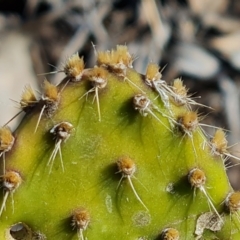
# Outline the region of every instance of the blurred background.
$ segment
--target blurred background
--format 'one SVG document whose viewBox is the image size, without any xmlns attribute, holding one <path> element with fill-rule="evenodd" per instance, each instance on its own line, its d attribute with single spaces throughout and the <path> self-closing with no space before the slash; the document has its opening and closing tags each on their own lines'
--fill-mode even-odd
<svg viewBox="0 0 240 240">
<path fill-rule="evenodd" d="M 203 108 L 197 110 L 204 116 L 204 123 L 224 128 L 229 129 L 228 136 L 229 146 L 240 141 L 240 113 L 239 98 L 240 76 L 240 0 L 234 0 L 79 0 L 0 0 L 0 126 L 4 125 L 11 117 L 19 111 L 17 103 L 20 99 L 24 85 L 29 84 L 38 91 L 45 77 L 56 84 L 64 77 L 62 73 L 43 75 L 39 74 L 61 70 L 66 59 L 74 53 L 78 52 L 85 57 L 86 67 L 93 66 L 95 59 L 93 44 L 97 50 L 105 50 L 113 48 L 117 44 L 127 44 L 131 54 L 135 57 L 134 66 L 139 72 L 144 73 L 147 63 L 151 61 L 159 64 L 163 69 L 163 78 L 170 84 L 174 78 L 181 77 L 194 97 L 201 96 L 198 101 L 205 105 L 211 106 L 214 110 Z M 235 167 L 228 170 L 230 180 L 235 189 L 240 189 L 240 168 Z M 239 143 L 231 148 L 230 152 L 236 156 L 240 157 Z M 9 124 L 13 130 L 16 126 L 19 120 L 15 119 Z M 211 128 L 204 129 L 211 136 L 216 129 Z M 240 162 L 232 159 L 232 164 Z"/>
</svg>

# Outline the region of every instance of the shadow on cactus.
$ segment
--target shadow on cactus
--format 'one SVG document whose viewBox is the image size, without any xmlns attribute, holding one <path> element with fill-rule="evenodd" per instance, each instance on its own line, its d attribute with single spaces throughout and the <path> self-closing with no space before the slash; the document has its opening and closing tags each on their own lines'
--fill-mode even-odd
<svg viewBox="0 0 240 240">
<path fill-rule="evenodd" d="M 240 206 L 240 192 L 234 192 L 229 183 L 224 164 L 225 158 L 232 155 L 227 151 L 227 144 L 224 133 L 217 130 L 216 135 L 210 140 L 202 130 L 198 114 L 192 110 L 192 105 L 200 105 L 189 97 L 181 79 L 176 79 L 171 86 L 162 80 L 158 65 L 151 63 L 147 66 L 145 75 L 137 73 L 132 66 L 133 59 L 126 46 L 118 46 L 111 51 L 97 52 L 96 67 L 85 69 L 83 59 L 77 53 L 68 59 L 62 71 L 67 75 L 57 87 L 45 80 L 41 97 L 38 99 L 30 86 L 26 87 L 19 103 L 26 116 L 13 134 L 7 126 L 0 128 L 1 179 L 2 189 L 0 219 L 0 239 L 43 239 L 58 240 L 77 239 L 81 240 L 92 239 L 129 239 L 133 240 L 162 239 L 166 240 L 191 239 L 240 239 L 240 218 L 238 213 Z"/>
</svg>

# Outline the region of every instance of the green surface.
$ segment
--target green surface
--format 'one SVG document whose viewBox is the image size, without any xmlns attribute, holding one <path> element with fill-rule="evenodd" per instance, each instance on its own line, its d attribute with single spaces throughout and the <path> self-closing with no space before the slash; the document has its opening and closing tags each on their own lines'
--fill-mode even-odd
<svg viewBox="0 0 240 240">
<path fill-rule="evenodd" d="M 223 209 L 223 202 L 228 193 L 232 191 L 221 159 L 211 157 L 208 147 L 203 148 L 204 138 L 200 130 L 194 132 L 192 138 L 184 136 L 175 129 L 171 132 L 150 114 L 144 118 L 133 106 L 132 97 L 141 91 L 128 81 L 109 74 L 107 87 L 99 91 L 101 115 L 101 121 L 99 123 L 96 100 L 93 104 L 94 93 L 89 93 L 87 98 L 78 99 L 91 88 L 87 78 L 77 83 L 69 83 L 62 93 L 59 108 L 51 119 L 43 117 L 36 133 L 34 132 L 40 109 L 36 109 L 30 114 L 26 116 L 15 133 L 16 142 L 11 152 L 6 155 L 6 161 L 7 169 L 17 170 L 23 178 L 23 182 L 13 195 L 14 203 L 14 214 L 12 210 L 11 198 L 7 200 L 6 209 L 0 219 L 0 239 L 5 239 L 5 232 L 11 225 L 20 222 L 24 222 L 35 231 L 39 231 L 51 240 L 78 239 L 77 232 L 71 228 L 71 215 L 74 209 L 84 207 L 89 211 L 91 218 L 89 226 L 83 233 L 85 239 L 157 239 L 163 229 L 167 227 L 176 228 L 180 233 L 180 239 L 194 239 L 195 235 L 196 220 L 202 213 L 212 211 L 204 194 L 198 189 L 194 192 L 187 180 L 187 176 L 190 170 L 197 167 L 204 171 L 207 178 L 205 188 L 216 208 L 221 213 Z M 55 141 L 49 131 L 54 125 L 63 121 L 68 121 L 74 126 L 74 130 L 68 140 L 61 145 L 64 167 L 65 171 L 62 170 L 59 155 L 55 158 L 51 174 L 47 163 L 55 145 Z M 231 217 L 226 215 L 224 219 L 225 224 L 223 230 L 215 233 L 209 230 L 205 231 L 202 239 L 240 239 L 239 223 L 234 213 Z M 121 175 L 118 171 L 116 161 L 123 156 L 128 156 L 135 162 L 137 169 L 132 181 L 137 193 L 150 211 L 147 211 L 133 193 L 127 178 L 123 179 L 120 184 Z M 132 70 L 128 70 L 128 78 L 142 89 L 158 108 L 168 115 L 169 110 L 164 110 L 162 102 L 152 90 L 144 84 L 142 78 Z M 156 115 L 166 126 L 171 127 L 167 118 L 153 110 Z M 178 109 L 174 107 L 174 112 L 184 112 L 184 108 Z M 172 185 L 173 189 L 169 190 Z"/>
</svg>

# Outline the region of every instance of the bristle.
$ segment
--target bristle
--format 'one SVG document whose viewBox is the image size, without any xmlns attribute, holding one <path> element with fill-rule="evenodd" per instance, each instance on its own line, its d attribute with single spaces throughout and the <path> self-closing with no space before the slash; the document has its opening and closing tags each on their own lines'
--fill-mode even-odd
<svg viewBox="0 0 240 240">
<path fill-rule="evenodd" d="M 62 142 L 66 142 L 67 140 L 70 136 L 73 129 L 73 125 L 71 123 L 67 122 L 62 122 L 60 123 L 55 125 L 50 131 L 50 133 L 54 135 L 55 143 L 54 149 L 53 150 L 48 161 L 47 165 L 50 165 L 49 175 L 51 173 L 54 161 L 57 155 L 58 152 L 60 156 L 61 165 L 64 173 L 64 168 L 61 149 Z"/>
<path fill-rule="evenodd" d="M 107 67 L 107 65 L 111 64 L 111 52 L 109 51 L 101 51 L 97 52 L 97 64 L 98 66 L 102 66 Z"/>
<path fill-rule="evenodd" d="M 149 99 L 145 96 L 142 94 L 138 94 L 134 96 L 133 101 L 134 106 L 135 110 L 137 110 L 144 116 L 148 115 L 147 114 L 147 110 L 148 112 L 149 107 L 151 107 L 151 103 L 150 99 Z"/>
<path fill-rule="evenodd" d="M 37 99 L 33 90 L 30 85 L 26 85 L 24 90 L 22 94 L 20 102 L 14 101 L 16 102 L 20 105 L 21 111 L 20 111 L 16 114 L 9 120 L 3 125 L 6 126 L 18 116 L 23 112 L 27 112 L 26 113 L 32 109 L 37 105 L 39 101 Z"/>
<path fill-rule="evenodd" d="M 67 77 L 68 77 L 73 81 L 80 81 L 82 78 L 84 71 L 84 62 L 83 57 L 79 57 L 79 54 L 77 53 L 73 55 L 67 60 L 67 61 L 64 67 L 64 70 L 63 70 Z"/>
<path fill-rule="evenodd" d="M 43 96 L 42 94 L 43 105 L 42 109 L 40 113 L 37 125 L 35 131 L 35 133 L 37 129 L 43 114 L 44 113 L 47 117 L 51 117 L 55 112 L 58 108 L 59 103 L 60 99 L 60 93 L 58 92 L 58 88 L 54 85 L 45 80 L 43 86 Z"/>
<path fill-rule="evenodd" d="M 188 175 L 188 179 L 191 186 L 195 188 L 199 188 L 203 186 L 204 185 L 206 181 L 206 177 L 203 171 L 197 168 L 195 168 L 191 170 Z"/>
<path fill-rule="evenodd" d="M 91 70 L 88 75 L 89 77 L 89 79 L 92 83 L 93 87 L 98 87 L 100 89 L 104 88 L 107 84 L 107 77 L 108 73 L 107 70 L 101 67 L 95 67 L 92 69 Z"/>
<path fill-rule="evenodd" d="M 2 185 L 2 186 L 4 190 L 4 194 L 2 204 L 0 208 L 0 217 L 2 214 L 3 210 L 6 206 L 6 203 L 9 195 L 10 193 L 13 197 L 13 194 L 17 188 L 21 185 L 22 181 L 22 179 L 19 173 L 18 172 L 9 170 L 10 171 L 6 171 L 2 177 L 1 175 Z M 13 211 L 14 209 L 14 202 L 12 197 Z"/>
<path fill-rule="evenodd" d="M 26 85 L 21 97 L 20 104 L 21 108 L 26 112 L 27 111 L 33 107 L 35 106 L 38 101 L 33 90 L 30 85 Z"/>
<path fill-rule="evenodd" d="M 221 129 L 217 129 L 210 143 L 211 143 L 211 150 L 212 154 L 216 155 L 220 155 L 228 153 L 227 149 L 228 147 L 228 141 L 226 140 L 226 136 L 224 131 Z"/>
<path fill-rule="evenodd" d="M 125 45 L 117 45 L 116 50 L 113 54 L 113 61 L 114 59 L 116 64 L 120 63 L 121 65 L 121 63 L 126 66 L 130 68 L 132 68 L 132 64 L 133 60 L 131 55 L 128 51 L 128 47 Z"/>
<path fill-rule="evenodd" d="M 198 126 L 199 122 L 198 121 L 198 116 L 197 112 L 192 111 L 188 111 L 179 117 L 178 118 L 178 122 L 180 126 L 180 129 L 185 133 L 187 133 L 195 131 Z"/>
<path fill-rule="evenodd" d="M 136 171 L 136 166 L 134 162 L 131 158 L 127 157 L 122 157 L 124 158 L 120 158 L 117 162 L 117 166 L 119 171 L 118 172 L 122 174 L 122 176 L 118 185 L 118 186 L 120 185 L 123 178 L 125 178 L 127 179 L 134 194 L 137 199 L 147 211 L 149 211 L 148 209 L 138 194 L 135 188 L 131 179 Z"/>
<path fill-rule="evenodd" d="M 155 81 L 162 78 L 162 74 L 159 72 L 159 68 L 160 69 L 158 65 L 154 63 L 149 63 L 146 70 L 146 80 L 151 81 Z"/>
<path fill-rule="evenodd" d="M 106 69 L 103 68 L 103 66 L 99 67 L 97 66 L 92 69 L 91 69 L 87 72 L 88 76 L 88 80 L 91 82 L 92 86 L 92 88 L 80 97 L 79 100 L 86 96 L 90 93 L 93 92 L 95 92 L 94 98 L 93 99 L 93 103 L 96 98 L 99 121 L 101 121 L 101 114 L 99 96 L 99 89 L 102 89 L 106 87 L 107 85 L 107 77 L 108 73 Z"/>
<path fill-rule="evenodd" d="M 43 90 L 44 94 L 43 96 L 44 100 L 52 101 L 53 102 L 57 102 L 59 100 L 59 96 L 57 87 L 49 82 L 45 79 L 43 85 Z"/>
<path fill-rule="evenodd" d="M 127 157 L 126 157 L 119 159 L 117 162 L 118 169 L 123 175 L 124 176 L 129 176 L 132 177 L 136 170 L 136 166 L 134 162 L 131 158 Z"/>
<path fill-rule="evenodd" d="M 52 133 L 58 141 L 58 139 L 60 139 L 64 141 L 66 141 L 70 136 L 71 132 L 73 129 L 73 125 L 71 123 L 67 122 L 62 122 L 60 123 L 55 125 L 50 131 L 50 133 Z"/>
<path fill-rule="evenodd" d="M 77 209 L 73 212 L 72 217 L 71 224 L 74 229 L 81 230 L 79 229 L 83 230 L 86 230 L 90 222 L 90 215 L 88 211 L 84 208 L 81 208 Z"/>
<path fill-rule="evenodd" d="M 112 49 L 111 51 L 99 52 L 98 51 L 97 58 L 97 62 L 98 66 L 102 66 L 107 68 L 109 69 L 118 75 L 121 76 L 125 77 L 126 75 L 126 69 L 128 68 L 132 68 L 132 64 L 133 60 L 132 57 L 128 51 L 128 50 L 127 46 L 123 45 L 117 45 L 116 49 Z"/>
<path fill-rule="evenodd" d="M 188 90 L 186 88 L 184 84 L 183 86 L 183 82 L 180 78 L 174 80 L 172 88 L 173 94 L 171 94 L 172 98 L 174 103 L 178 106 L 186 105 L 186 107 L 190 109 L 189 104 L 194 104 L 194 101 L 189 98 L 188 98 L 187 94 Z"/>
<path fill-rule="evenodd" d="M 149 114 L 151 115 L 167 129 L 172 132 L 172 130 L 161 120 L 160 119 L 153 111 L 153 109 L 160 113 L 165 117 L 169 119 L 168 120 L 172 126 L 172 121 L 173 119 L 160 111 L 157 107 L 152 104 L 150 99 L 148 99 L 145 95 L 141 94 L 138 94 L 133 97 L 133 103 L 134 109 L 139 111 L 141 115 L 145 117 Z"/>
<path fill-rule="evenodd" d="M 34 132 L 35 134 L 37 130 L 43 115 L 44 114 L 49 118 L 53 115 L 58 108 L 59 103 L 60 99 L 60 93 L 58 92 L 58 88 L 54 85 L 50 83 L 45 79 L 43 85 L 43 94 L 41 98 L 42 98 L 43 105 L 38 118 L 37 123 Z"/>
<path fill-rule="evenodd" d="M 173 93 L 171 89 L 168 85 L 165 80 L 162 79 L 162 75 L 159 71 L 159 67 L 158 65 L 153 63 L 149 63 L 147 67 L 145 78 L 145 83 L 152 88 L 158 93 L 161 98 L 162 102 L 163 102 L 165 107 L 169 112 L 172 116 L 173 115 L 169 101 L 169 96 L 173 94 Z"/>
<path fill-rule="evenodd" d="M 6 172 L 2 177 L 3 183 L 2 182 L 3 188 L 7 191 L 12 192 L 16 190 L 20 185 L 22 183 L 22 179 L 19 173 L 15 171 L 9 171 L 11 170 L 7 171 Z"/>
<path fill-rule="evenodd" d="M 97 78 L 102 78 L 106 79 L 107 75 L 108 75 L 108 71 L 105 69 L 101 67 L 97 67 L 97 66 L 93 68 L 92 68 L 89 73 L 89 77 L 92 78 L 96 77 Z"/>
<path fill-rule="evenodd" d="M 198 103 L 191 98 L 191 95 L 188 95 L 188 90 L 184 84 L 183 86 L 183 81 L 179 78 L 178 78 L 174 80 L 173 85 L 171 88 L 170 94 L 172 102 L 177 106 L 184 106 L 189 110 L 191 110 L 192 106 L 193 105 L 202 107 L 206 107 L 212 109 L 212 108 L 200 103 Z"/>
<path fill-rule="evenodd" d="M 225 201 L 225 204 L 227 208 L 230 213 L 233 213 L 239 210 L 240 210 L 240 192 L 239 191 L 235 192 L 229 193 Z"/>
<path fill-rule="evenodd" d="M 7 152 L 7 151 L 11 150 L 12 146 L 13 146 L 15 138 L 14 138 L 10 129 L 6 126 L 5 127 L 1 127 L 0 130 L 0 153 L 3 152 Z"/>
<path fill-rule="evenodd" d="M 180 235 L 178 230 L 173 228 L 167 228 L 163 230 L 160 237 L 161 240 L 178 240 L 180 239 Z"/>
<path fill-rule="evenodd" d="M 185 85 L 183 85 L 183 81 L 179 78 L 178 78 L 174 80 L 173 85 L 173 91 L 182 98 L 186 98 L 187 96 L 187 90 Z"/>
<path fill-rule="evenodd" d="M 209 204 L 218 217 L 221 222 L 223 222 L 222 218 L 218 212 L 211 199 L 211 198 L 207 192 L 204 186 L 206 182 L 206 177 L 204 172 L 198 168 L 195 168 L 191 170 L 188 175 L 188 180 L 192 188 L 193 187 L 194 189 L 194 193 L 196 189 L 199 189 L 205 196 Z"/>
<path fill-rule="evenodd" d="M 5 153 L 11 150 L 15 141 L 15 139 L 11 131 L 7 126 L 4 126 L 0 128 L 0 157 L 3 156 L 3 174 L 5 174 L 5 161 L 6 163 L 5 157 Z"/>
</svg>

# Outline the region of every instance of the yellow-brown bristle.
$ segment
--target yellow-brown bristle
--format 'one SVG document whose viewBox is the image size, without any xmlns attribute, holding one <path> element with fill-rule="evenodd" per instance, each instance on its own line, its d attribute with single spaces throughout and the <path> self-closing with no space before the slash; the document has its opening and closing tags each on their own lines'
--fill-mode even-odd
<svg viewBox="0 0 240 240">
<path fill-rule="evenodd" d="M 67 122 L 63 122 L 58 125 L 58 130 L 68 132 L 69 133 L 73 128 L 72 124 L 71 124 Z"/>
<path fill-rule="evenodd" d="M 162 75 L 159 71 L 159 69 L 160 69 L 158 65 L 154 63 L 149 63 L 146 70 L 146 79 L 150 81 L 154 81 L 158 79 L 161 79 Z"/>
<path fill-rule="evenodd" d="M 161 239 L 164 240 L 179 240 L 179 231 L 173 228 L 167 228 L 164 230 L 163 231 L 161 235 Z"/>
<path fill-rule="evenodd" d="M 109 51 L 99 51 L 97 54 L 97 65 L 100 66 L 106 66 L 110 64 L 111 62 L 111 52 Z"/>
<path fill-rule="evenodd" d="M 106 79 L 107 77 L 108 71 L 105 69 L 101 67 L 94 67 L 94 68 L 90 70 L 89 75 L 90 80 L 93 79 L 99 78 Z"/>
<path fill-rule="evenodd" d="M 30 85 L 27 85 L 24 90 L 22 94 L 20 104 L 22 109 L 24 110 L 28 109 L 28 108 L 33 106 L 37 103 L 37 99 L 35 95 L 33 90 Z"/>
<path fill-rule="evenodd" d="M 1 127 L 0 130 L 0 151 L 5 152 L 10 150 L 11 149 L 15 139 L 12 134 L 11 130 L 8 127 L 4 126 L 6 127 Z"/>
<path fill-rule="evenodd" d="M 178 78 L 174 80 L 173 85 L 173 89 L 174 93 L 175 93 L 181 97 L 187 97 L 187 90 L 185 85 L 183 85 L 183 81 L 180 79 Z"/>
<path fill-rule="evenodd" d="M 119 63 L 123 63 L 124 65 L 128 67 L 132 67 L 132 61 L 133 61 L 132 57 L 128 51 L 128 49 L 126 45 L 117 45 L 116 49 L 117 50 L 113 51 L 113 62 L 117 64 Z"/>
<path fill-rule="evenodd" d="M 123 45 L 117 45 L 116 49 L 112 49 L 111 51 L 99 52 L 98 51 L 97 58 L 97 64 L 100 66 L 109 66 L 116 69 L 125 67 L 132 67 L 132 61 L 133 61 L 132 57 L 128 51 L 128 50 L 127 46 Z M 119 65 L 123 65 L 123 66 L 119 66 Z"/>
<path fill-rule="evenodd" d="M 188 180 L 191 186 L 195 188 L 199 188 L 203 186 L 204 185 L 206 181 L 206 177 L 204 172 L 201 170 L 197 168 L 195 168 L 191 170 L 188 175 Z"/>
<path fill-rule="evenodd" d="M 228 141 L 226 140 L 226 136 L 224 131 L 221 129 L 217 129 L 217 130 L 214 135 L 212 139 L 211 138 L 211 143 L 215 154 L 216 153 L 222 154 L 227 153 L 227 149 Z"/>
<path fill-rule="evenodd" d="M 236 192 L 230 193 L 227 197 L 225 201 L 225 204 L 230 212 L 232 213 L 237 211 L 240 210 L 240 192 L 238 191 Z"/>
<path fill-rule="evenodd" d="M 198 116 L 197 112 L 191 111 L 189 111 L 187 112 L 178 118 L 178 121 L 181 126 L 183 131 L 192 131 L 196 130 L 196 129 L 198 126 Z"/>
<path fill-rule="evenodd" d="M 11 170 L 7 171 L 6 172 L 2 177 L 3 181 L 3 186 L 5 189 L 5 190 L 9 191 L 13 191 L 19 187 L 22 182 L 22 179 L 19 173 L 15 171 L 9 171 Z"/>
<path fill-rule="evenodd" d="M 90 216 L 89 212 L 85 209 L 83 208 L 79 208 L 81 209 L 77 209 L 73 212 L 72 217 L 72 221 L 71 225 L 72 225 L 74 229 L 85 230 L 87 228 L 90 221 Z"/>
<path fill-rule="evenodd" d="M 136 169 L 136 166 L 134 162 L 131 158 L 127 157 L 126 157 L 119 159 L 117 162 L 118 170 L 124 174 L 124 176 L 131 176 L 135 173 Z"/>
<path fill-rule="evenodd" d="M 142 94 L 138 94 L 134 96 L 133 101 L 134 107 L 135 109 L 143 112 L 145 110 L 150 106 L 151 102 L 147 97 Z"/>
<path fill-rule="evenodd" d="M 58 139 L 64 140 L 66 141 L 69 137 L 73 128 L 73 125 L 71 123 L 67 122 L 62 122 L 58 124 L 53 127 L 50 131 L 50 133 L 54 134 L 57 138 Z"/>
<path fill-rule="evenodd" d="M 107 83 L 107 77 L 108 71 L 102 67 L 96 67 L 92 69 L 91 69 L 89 73 L 89 78 L 88 78 L 92 83 L 93 87 L 101 89 L 105 87 L 106 87 Z"/>
<path fill-rule="evenodd" d="M 83 74 L 84 68 L 84 62 L 83 57 L 79 57 L 78 52 L 70 57 L 66 63 L 65 68 L 64 66 L 64 71 L 67 76 L 72 79 L 76 81 L 80 81 Z"/>
<path fill-rule="evenodd" d="M 50 100 L 54 102 L 57 102 L 59 99 L 58 90 L 56 86 L 50 83 L 46 80 L 44 80 L 43 88 L 44 94 L 44 98 L 48 98 L 46 99 Z"/>
</svg>

